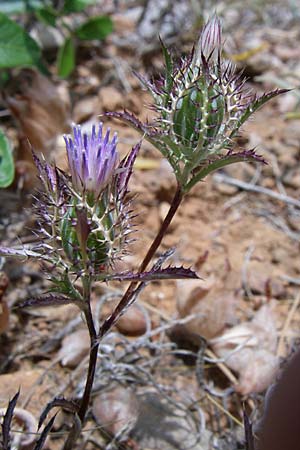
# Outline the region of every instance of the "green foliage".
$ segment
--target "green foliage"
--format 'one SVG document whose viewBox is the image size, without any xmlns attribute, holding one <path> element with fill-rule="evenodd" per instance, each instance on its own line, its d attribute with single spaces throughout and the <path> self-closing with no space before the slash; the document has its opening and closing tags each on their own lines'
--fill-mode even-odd
<svg viewBox="0 0 300 450">
<path fill-rule="evenodd" d="M 0 12 L 8 15 L 15 14 L 19 14 L 35 10 L 38 8 L 40 8 L 45 4 L 45 0 L 1 0 L 0 3 Z"/>
<path fill-rule="evenodd" d="M 101 40 L 105 38 L 113 31 L 113 27 L 112 20 L 107 16 L 97 16 L 99 17 L 94 17 L 89 20 L 76 29 L 75 32 L 76 36 L 83 40 L 90 40 L 99 39 Z"/>
<path fill-rule="evenodd" d="M 40 49 L 36 42 L 29 35 L 23 28 L 4 14 L 0 12 L 0 68 L 11 68 L 21 66 L 30 66 L 34 65 L 38 66 L 40 63 Z"/>
<path fill-rule="evenodd" d="M 57 61 L 57 67 L 58 75 L 62 78 L 66 78 L 71 74 L 74 69 L 75 65 L 75 48 L 74 41 L 72 37 L 70 37 L 66 39 L 64 43 L 60 48 L 58 52 Z"/>
<path fill-rule="evenodd" d="M 90 5 L 95 3 L 95 0 L 65 0 L 63 8 L 63 13 L 65 14 L 83 11 L 86 7 Z"/>
<path fill-rule="evenodd" d="M 0 188 L 4 188 L 9 186 L 13 182 L 15 170 L 14 169 L 14 164 L 11 147 L 9 142 L 4 134 L 0 129 Z"/>
<path fill-rule="evenodd" d="M 37 19 L 49 26 L 55 27 L 56 25 L 56 20 L 58 15 L 56 11 L 51 7 L 50 6 L 48 7 L 41 8 L 36 11 L 35 12 Z"/>
<path fill-rule="evenodd" d="M 9 18 L 7 14 L 14 14 L 30 12 L 34 12 L 36 18 L 47 26 L 58 28 L 65 37 L 63 45 L 59 48 L 57 56 L 57 72 L 60 77 L 67 78 L 73 71 L 75 67 L 76 51 L 76 44 L 78 40 L 103 40 L 113 31 L 113 24 L 111 18 L 107 16 L 101 16 L 91 17 L 76 28 L 72 30 L 67 22 L 64 21 L 65 16 L 84 11 L 89 5 L 94 4 L 96 0 L 65 0 L 60 9 L 55 9 L 51 0 L 0 0 L 0 69 L 6 69 L 15 67 L 30 66 L 35 66 L 45 73 L 47 70 L 42 66 L 40 48 L 35 40 L 19 25 L 13 20 Z"/>
</svg>

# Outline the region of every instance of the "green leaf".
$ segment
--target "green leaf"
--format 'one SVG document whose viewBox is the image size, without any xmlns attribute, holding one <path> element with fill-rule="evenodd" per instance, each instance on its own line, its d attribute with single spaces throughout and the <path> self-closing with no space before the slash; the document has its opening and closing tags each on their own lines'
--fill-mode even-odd
<svg viewBox="0 0 300 450">
<path fill-rule="evenodd" d="M 68 13 L 79 12 L 83 10 L 88 6 L 95 3 L 95 0 L 65 0 L 63 10 L 62 12 L 67 14 Z"/>
<path fill-rule="evenodd" d="M 107 16 L 97 16 L 99 17 L 94 17 L 90 19 L 75 30 L 76 36 L 83 40 L 92 40 L 97 39 L 101 40 L 110 34 L 113 30 L 113 24 L 111 18 Z"/>
<path fill-rule="evenodd" d="M 1 0 L 0 3 L 0 12 L 3 13 L 10 15 L 12 14 L 16 14 L 25 13 L 40 8 L 44 6 L 45 0 Z"/>
<path fill-rule="evenodd" d="M 9 142 L 4 134 L 0 129 L 0 187 L 3 188 L 7 187 L 13 182 L 15 170 L 14 169 L 14 164 L 11 147 Z"/>
<path fill-rule="evenodd" d="M 270 100 L 275 97 L 281 94 L 288 92 L 291 89 L 276 89 L 276 90 L 263 94 L 262 96 L 257 98 L 249 105 L 241 116 L 238 120 L 229 137 L 232 138 L 237 134 L 241 126 L 247 121 L 249 117 L 253 114 L 262 106 Z"/>
<path fill-rule="evenodd" d="M 75 47 L 73 39 L 71 37 L 66 39 L 64 43 L 60 48 L 58 52 L 57 61 L 57 67 L 58 75 L 62 78 L 66 78 L 71 74 L 74 69 L 75 65 Z"/>
<path fill-rule="evenodd" d="M 49 26 L 55 27 L 56 25 L 57 14 L 55 10 L 54 10 L 50 7 L 46 7 L 44 8 L 38 9 L 35 13 L 35 14 L 38 19 L 39 20 Z"/>
<path fill-rule="evenodd" d="M 209 174 L 215 171 L 223 168 L 229 165 L 239 162 L 257 162 L 266 164 L 265 160 L 261 156 L 256 154 L 254 150 L 249 150 L 233 153 L 229 153 L 225 155 L 219 157 L 214 161 L 209 161 L 206 166 L 200 169 L 196 174 L 184 187 L 185 193 L 189 192 L 194 185 L 205 178 Z"/>
<path fill-rule="evenodd" d="M 25 30 L 15 22 L 7 17 L 5 14 L 0 13 L 0 68 L 9 68 L 21 66 L 30 66 L 34 65 L 38 66 L 40 61 L 40 49 L 35 40 L 33 40 Z"/>
<path fill-rule="evenodd" d="M 171 92 L 173 85 L 174 81 L 173 80 L 173 75 L 174 65 L 172 57 L 170 53 L 164 44 L 162 40 L 160 40 L 162 50 L 165 63 L 166 72 L 165 77 L 165 88 L 168 95 L 167 96 L 165 105 L 165 107 L 169 99 L 169 96 Z"/>
</svg>

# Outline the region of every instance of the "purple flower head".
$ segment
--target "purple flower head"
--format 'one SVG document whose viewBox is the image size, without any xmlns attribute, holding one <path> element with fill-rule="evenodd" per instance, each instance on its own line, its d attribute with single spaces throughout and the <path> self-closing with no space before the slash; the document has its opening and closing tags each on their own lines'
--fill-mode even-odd
<svg viewBox="0 0 300 450">
<path fill-rule="evenodd" d="M 92 193 L 96 199 L 101 193 L 105 189 L 112 179 L 115 173 L 119 158 L 116 148 L 117 140 L 116 132 L 110 142 L 109 138 L 110 131 L 109 127 L 103 136 L 103 124 L 100 123 L 97 131 L 95 126 L 93 126 L 91 135 L 82 132 L 79 125 L 73 125 L 73 140 L 71 136 L 64 136 L 67 152 L 70 171 L 74 188 L 81 193 L 85 192 Z"/>
</svg>

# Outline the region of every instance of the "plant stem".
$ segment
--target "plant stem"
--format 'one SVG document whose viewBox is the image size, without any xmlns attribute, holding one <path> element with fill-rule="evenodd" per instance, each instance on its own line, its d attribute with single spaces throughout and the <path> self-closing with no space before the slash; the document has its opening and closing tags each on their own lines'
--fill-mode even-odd
<svg viewBox="0 0 300 450">
<path fill-rule="evenodd" d="M 139 273 L 143 272 L 147 267 L 149 263 L 155 254 L 173 218 L 176 213 L 179 206 L 183 198 L 184 194 L 180 185 L 178 185 L 173 199 L 168 212 L 156 236 L 142 262 L 138 270 Z M 118 319 L 121 313 L 129 304 L 133 297 L 135 289 L 138 284 L 137 280 L 130 283 L 130 284 L 120 301 L 111 315 L 105 320 L 100 329 L 99 336 L 100 339 L 105 335 Z"/>
<path fill-rule="evenodd" d="M 89 403 L 91 393 L 93 385 L 96 367 L 99 344 L 97 337 L 97 333 L 94 324 L 90 303 L 90 293 L 91 289 L 90 280 L 84 277 L 83 282 L 85 305 L 84 313 L 90 337 L 90 353 L 89 364 L 85 387 L 82 399 L 81 400 L 78 412 L 78 417 L 82 426 L 80 428 L 75 422 L 70 431 L 67 439 L 62 450 L 71 450 L 74 448 L 74 444 L 79 436 L 82 427 L 84 422 Z"/>
<path fill-rule="evenodd" d="M 132 282 L 125 293 L 111 316 L 103 323 L 98 336 L 96 332 L 92 315 L 90 304 L 90 283 L 88 279 L 83 278 L 84 298 L 86 305 L 84 312 L 90 336 L 90 356 L 89 365 L 85 388 L 78 412 L 78 416 L 82 427 L 88 407 L 94 379 L 99 345 L 100 340 L 114 324 L 123 310 L 130 302 L 134 294 L 138 282 Z M 156 236 L 142 262 L 138 270 L 139 274 L 144 271 L 155 254 L 183 198 L 184 193 L 179 185 L 178 186 L 168 212 Z M 74 444 L 79 436 L 81 429 L 75 423 L 72 428 L 64 445 L 63 450 L 74 450 Z"/>
</svg>

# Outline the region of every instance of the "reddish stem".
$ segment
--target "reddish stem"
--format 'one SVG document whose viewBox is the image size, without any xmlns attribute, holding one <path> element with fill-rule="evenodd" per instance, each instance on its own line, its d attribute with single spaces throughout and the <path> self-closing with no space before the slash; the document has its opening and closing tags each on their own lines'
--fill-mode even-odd
<svg viewBox="0 0 300 450">
<path fill-rule="evenodd" d="M 168 212 L 155 238 L 141 264 L 138 271 L 140 273 L 144 271 L 155 254 L 178 208 L 183 198 L 183 193 L 180 186 L 178 186 Z M 99 336 L 100 339 L 105 335 L 118 319 L 121 313 L 128 305 L 132 299 L 135 291 L 136 286 L 138 285 L 138 281 L 132 281 L 120 301 L 111 315 L 105 320 L 100 329 Z"/>
</svg>

